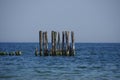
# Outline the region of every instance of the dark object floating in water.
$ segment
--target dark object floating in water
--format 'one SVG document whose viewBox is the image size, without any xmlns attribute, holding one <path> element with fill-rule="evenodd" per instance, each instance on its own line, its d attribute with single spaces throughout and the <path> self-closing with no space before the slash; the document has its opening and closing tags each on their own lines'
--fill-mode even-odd
<svg viewBox="0 0 120 80">
<path fill-rule="evenodd" d="M 75 54 L 75 48 L 74 37 L 74 33 L 75 32 L 71 31 L 71 44 L 70 42 L 70 38 L 69 40 L 70 36 L 69 38 L 70 32 L 68 31 L 63 31 L 62 34 L 62 41 L 60 44 L 60 33 L 55 31 L 51 31 L 51 45 L 52 47 L 49 51 L 48 48 L 48 37 L 47 32 L 45 32 L 39 31 L 39 46 L 40 50 L 39 48 L 40 51 L 38 51 L 37 47 L 35 50 L 35 55 L 38 56 L 38 55 L 43 56 L 74 56 Z"/>
<path fill-rule="evenodd" d="M 13 52 L 8 52 L 10 53 L 6 52 L 0 52 L 1 57 L 3 55 L 15 56 L 14 55 L 18 56 L 22 54 L 22 52 L 20 51 L 17 51 Z"/>
</svg>

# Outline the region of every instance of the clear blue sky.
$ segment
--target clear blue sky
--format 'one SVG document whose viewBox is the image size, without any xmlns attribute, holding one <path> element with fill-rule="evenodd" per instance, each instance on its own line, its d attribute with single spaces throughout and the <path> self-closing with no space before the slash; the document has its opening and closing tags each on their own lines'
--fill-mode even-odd
<svg viewBox="0 0 120 80">
<path fill-rule="evenodd" d="M 0 0 L 0 42 L 38 42 L 38 34 L 39 30 L 48 31 L 49 35 L 49 42 L 50 40 L 50 33 L 53 29 L 60 32 L 66 30 L 75 32 L 75 41 L 78 42 L 120 42 L 120 0 Z"/>
</svg>

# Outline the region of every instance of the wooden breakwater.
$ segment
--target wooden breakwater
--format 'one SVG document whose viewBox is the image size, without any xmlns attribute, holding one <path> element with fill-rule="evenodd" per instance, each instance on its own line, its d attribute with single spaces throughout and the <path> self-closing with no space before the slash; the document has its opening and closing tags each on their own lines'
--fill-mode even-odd
<svg viewBox="0 0 120 80">
<path fill-rule="evenodd" d="M 45 30 L 45 32 L 43 31 L 39 31 L 39 52 L 37 48 L 35 51 L 35 55 L 38 56 L 38 55 L 43 56 L 59 56 L 57 55 L 62 56 L 74 56 L 75 54 L 75 46 L 74 37 L 74 33 L 75 32 L 71 31 L 71 44 L 70 41 L 70 32 L 68 31 L 62 31 L 62 39 L 61 41 L 60 33 L 55 31 L 51 31 L 51 48 L 48 49 L 48 34 Z"/>
<path fill-rule="evenodd" d="M 19 56 L 23 53 L 21 51 L 17 51 L 7 52 L 2 52 L 4 51 L 0 52 L 0 56 L 6 55 L 13 56 Z"/>
</svg>

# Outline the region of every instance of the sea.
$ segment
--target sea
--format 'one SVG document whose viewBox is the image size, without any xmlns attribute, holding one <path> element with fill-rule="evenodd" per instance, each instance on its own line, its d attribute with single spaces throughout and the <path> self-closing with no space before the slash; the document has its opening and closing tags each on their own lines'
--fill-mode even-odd
<svg viewBox="0 0 120 80">
<path fill-rule="evenodd" d="M 10 56 L 8 55 L 0 56 L 0 80 L 120 80 L 120 43 L 75 43 L 75 56 L 35 56 L 35 49 L 36 47 L 39 48 L 39 44 L 37 43 L 0 43 L 0 51 L 3 51 L 8 52 L 20 50 L 22 53 L 22 55 L 18 56 Z"/>
</svg>

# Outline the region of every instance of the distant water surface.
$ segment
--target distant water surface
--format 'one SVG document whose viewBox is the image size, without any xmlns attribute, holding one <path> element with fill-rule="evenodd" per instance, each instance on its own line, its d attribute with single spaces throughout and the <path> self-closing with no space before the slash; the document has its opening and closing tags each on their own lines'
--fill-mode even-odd
<svg viewBox="0 0 120 80">
<path fill-rule="evenodd" d="M 77 43 L 75 44 L 76 50 L 76 55 L 74 56 L 69 57 L 67 56 L 46 56 L 48 57 L 40 56 L 35 57 L 34 52 L 35 48 L 38 47 L 38 43 L 0 43 L 0 51 L 4 51 L 9 52 L 19 50 L 21 50 L 23 54 L 20 56 L 0 56 L 0 80 L 120 80 L 120 43 Z"/>
</svg>

